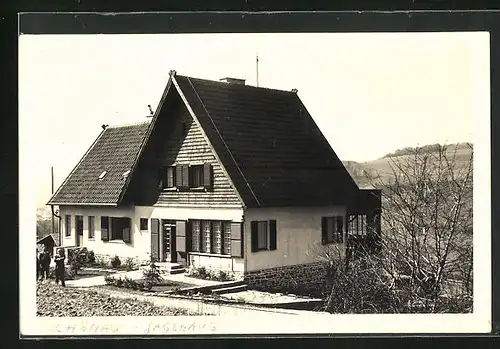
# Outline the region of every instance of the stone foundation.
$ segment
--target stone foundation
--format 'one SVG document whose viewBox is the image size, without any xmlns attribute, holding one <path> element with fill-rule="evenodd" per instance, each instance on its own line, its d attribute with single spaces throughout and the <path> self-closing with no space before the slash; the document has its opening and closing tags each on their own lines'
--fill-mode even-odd
<svg viewBox="0 0 500 349">
<path fill-rule="evenodd" d="M 320 295 L 323 291 L 326 284 L 328 269 L 324 263 L 318 262 L 313 263 L 278 267 L 249 272 L 245 274 L 244 279 L 248 286 L 258 290 L 301 294 Z"/>
</svg>

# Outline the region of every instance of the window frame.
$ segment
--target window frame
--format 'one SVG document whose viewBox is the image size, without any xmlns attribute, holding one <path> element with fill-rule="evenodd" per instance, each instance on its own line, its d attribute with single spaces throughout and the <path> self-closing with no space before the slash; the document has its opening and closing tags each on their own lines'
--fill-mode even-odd
<svg viewBox="0 0 500 349">
<path fill-rule="evenodd" d="M 84 216 L 82 215 L 75 215 L 75 234 L 78 235 L 82 236 L 84 233 Z"/>
<path fill-rule="evenodd" d="M 269 222 L 267 221 L 257 221 L 257 246 L 256 252 L 260 251 L 269 250 L 270 245 Z M 265 238 L 264 236 L 265 241 L 261 244 L 260 245 L 261 236 L 261 232 L 263 236 L 265 232 Z M 265 231 L 263 232 L 262 233 L 260 229 L 264 226 L 265 226 Z"/>
<path fill-rule="evenodd" d="M 334 215 L 332 216 L 326 216 L 322 217 L 322 226 L 321 230 L 322 238 L 322 245 L 337 244 L 344 244 L 344 236 L 346 232 L 345 225 L 344 221 L 345 217 L 344 215 Z M 329 230 L 330 226 L 332 229 L 331 233 Z M 329 225 L 330 221 L 333 224 Z"/>
<path fill-rule="evenodd" d="M 189 168 L 189 188 L 192 189 L 203 189 L 204 187 L 204 165 L 202 164 L 196 164 L 194 165 L 190 165 Z"/>
<path fill-rule="evenodd" d="M 221 224 L 222 225 L 221 230 L 221 244 L 222 242 L 221 250 L 221 254 L 223 255 L 227 255 L 231 256 L 232 250 L 231 252 L 232 231 L 232 222 L 230 221 L 222 221 Z M 228 226 L 228 230 L 226 230 L 227 228 Z"/>
<path fill-rule="evenodd" d="M 191 244 L 190 248 L 191 252 L 201 252 L 201 248 L 200 244 L 201 240 L 201 221 L 199 220 L 191 220 L 190 224 L 191 228 L 190 227 L 191 240 Z M 197 228 L 195 231 L 195 226 L 197 226 Z"/>
<path fill-rule="evenodd" d="M 163 188 L 164 189 L 175 189 L 177 188 L 176 175 L 176 166 L 168 166 L 164 169 Z M 170 180 L 169 180 L 171 177 L 171 183 Z"/>
<path fill-rule="evenodd" d="M 95 216 L 88 216 L 88 236 L 87 236 L 89 240 L 95 240 Z"/>
<path fill-rule="evenodd" d="M 65 237 L 70 237 L 71 235 L 71 215 L 65 215 Z"/>
<path fill-rule="evenodd" d="M 140 218 L 139 223 L 139 227 L 140 231 L 148 231 L 149 229 L 149 219 L 147 218 Z M 145 227 L 144 228 L 143 223 L 145 223 Z"/>
</svg>

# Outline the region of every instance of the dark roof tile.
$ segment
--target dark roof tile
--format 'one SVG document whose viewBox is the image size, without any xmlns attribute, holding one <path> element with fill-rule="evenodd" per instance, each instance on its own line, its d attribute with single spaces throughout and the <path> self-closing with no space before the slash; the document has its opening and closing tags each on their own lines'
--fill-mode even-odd
<svg viewBox="0 0 500 349">
<path fill-rule="evenodd" d="M 106 128 L 98 137 L 91 147 L 47 204 L 117 204 L 126 183 L 123 176 L 126 171 L 131 169 L 135 162 L 150 124 L 149 119 L 147 122 Z M 103 171 L 108 171 L 102 180 L 98 179 Z"/>
</svg>

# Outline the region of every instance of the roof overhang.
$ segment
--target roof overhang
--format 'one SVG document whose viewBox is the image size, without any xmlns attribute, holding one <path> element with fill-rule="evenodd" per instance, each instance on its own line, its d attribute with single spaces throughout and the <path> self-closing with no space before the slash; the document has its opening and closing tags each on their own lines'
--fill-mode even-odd
<svg viewBox="0 0 500 349">
<path fill-rule="evenodd" d="M 46 204 L 52 206 L 52 205 L 63 206 L 97 206 L 115 207 L 119 206 L 115 203 L 77 203 L 59 202 L 50 202 Z"/>
</svg>

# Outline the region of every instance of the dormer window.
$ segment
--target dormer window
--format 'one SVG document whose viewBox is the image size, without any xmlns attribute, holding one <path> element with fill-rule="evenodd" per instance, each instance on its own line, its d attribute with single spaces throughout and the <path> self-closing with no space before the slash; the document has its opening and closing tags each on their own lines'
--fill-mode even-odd
<svg viewBox="0 0 500 349">
<path fill-rule="evenodd" d="M 105 176 L 107 173 L 107 171 L 103 171 L 98 178 L 98 180 L 102 180 Z"/>
<path fill-rule="evenodd" d="M 123 179 L 126 179 L 128 176 L 130 172 L 130 170 L 128 170 L 122 174 Z"/>
</svg>

